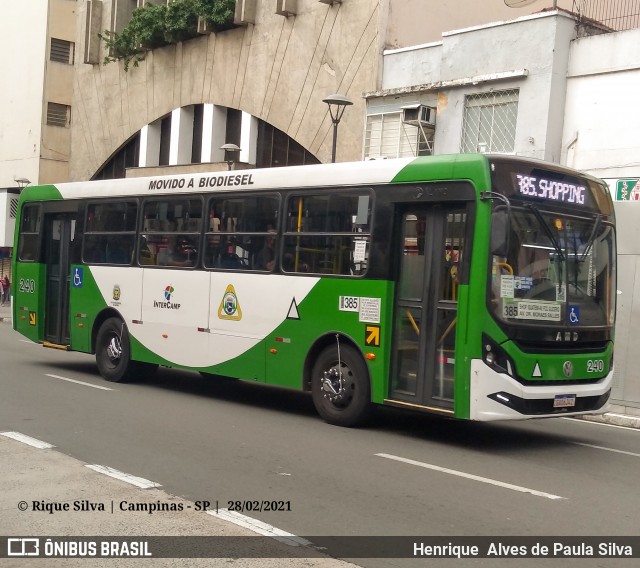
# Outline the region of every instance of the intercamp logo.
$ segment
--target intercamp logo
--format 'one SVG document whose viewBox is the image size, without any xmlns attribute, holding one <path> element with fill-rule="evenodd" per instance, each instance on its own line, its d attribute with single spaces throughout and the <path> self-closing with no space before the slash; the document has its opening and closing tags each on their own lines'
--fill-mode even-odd
<svg viewBox="0 0 640 568">
<path fill-rule="evenodd" d="M 169 284 L 164 288 L 163 292 L 165 301 L 155 301 L 154 299 L 153 305 L 155 308 L 174 309 L 180 309 L 180 303 L 172 302 L 171 303 L 171 299 L 174 294 L 174 287 Z"/>
</svg>

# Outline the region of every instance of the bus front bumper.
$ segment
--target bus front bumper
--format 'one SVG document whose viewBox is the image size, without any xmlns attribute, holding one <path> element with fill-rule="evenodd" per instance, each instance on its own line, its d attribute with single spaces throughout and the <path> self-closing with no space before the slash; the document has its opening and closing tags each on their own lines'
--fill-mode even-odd
<svg viewBox="0 0 640 568">
<path fill-rule="evenodd" d="M 599 382 L 581 385 L 573 383 L 562 387 L 558 385 L 523 385 L 508 375 L 495 372 L 481 360 L 473 360 L 471 366 L 470 405 L 470 419 L 480 421 L 509 420 L 589 414 L 600 414 L 606 411 L 611 392 L 613 377 L 613 370 Z M 573 399 L 573 406 L 564 406 Z"/>
</svg>

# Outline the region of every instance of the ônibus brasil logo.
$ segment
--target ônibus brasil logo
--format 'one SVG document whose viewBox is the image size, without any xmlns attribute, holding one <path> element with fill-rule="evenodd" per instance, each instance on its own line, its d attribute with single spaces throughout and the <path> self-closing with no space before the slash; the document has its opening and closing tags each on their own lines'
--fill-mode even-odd
<svg viewBox="0 0 640 568">
<path fill-rule="evenodd" d="M 163 291 L 164 295 L 165 301 L 154 301 L 153 305 L 155 308 L 180 309 L 180 303 L 171 302 L 172 295 L 174 294 L 174 287 L 168 284 Z"/>
</svg>

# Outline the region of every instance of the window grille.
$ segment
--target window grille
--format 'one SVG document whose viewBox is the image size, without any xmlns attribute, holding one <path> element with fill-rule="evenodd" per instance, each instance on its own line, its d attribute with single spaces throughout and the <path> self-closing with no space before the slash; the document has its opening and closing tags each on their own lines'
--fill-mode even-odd
<svg viewBox="0 0 640 568">
<path fill-rule="evenodd" d="M 67 64 L 73 64 L 74 60 L 74 43 L 69 41 L 53 38 L 51 38 L 50 59 L 51 61 L 55 61 Z"/>
<path fill-rule="evenodd" d="M 51 126 L 66 127 L 70 124 L 70 119 L 71 107 L 63 104 L 49 102 L 47 106 L 47 120 L 46 124 Z"/>
<path fill-rule="evenodd" d="M 509 89 L 501 91 L 495 91 L 466 96 L 462 129 L 461 152 L 480 152 L 511 153 L 515 152 L 515 137 L 517 120 L 519 89 Z"/>
</svg>

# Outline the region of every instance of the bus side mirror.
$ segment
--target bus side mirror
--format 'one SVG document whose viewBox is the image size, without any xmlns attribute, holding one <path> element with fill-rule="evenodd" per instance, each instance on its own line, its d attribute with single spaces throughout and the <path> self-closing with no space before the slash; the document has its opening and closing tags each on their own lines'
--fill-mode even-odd
<svg viewBox="0 0 640 568">
<path fill-rule="evenodd" d="M 510 219 L 507 209 L 503 208 L 500 208 L 493 211 L 491 218 L 491 253 L 496 256 L 507 257 L 509 249 L 509 236 L 511 232 Z"/>
</svg>

